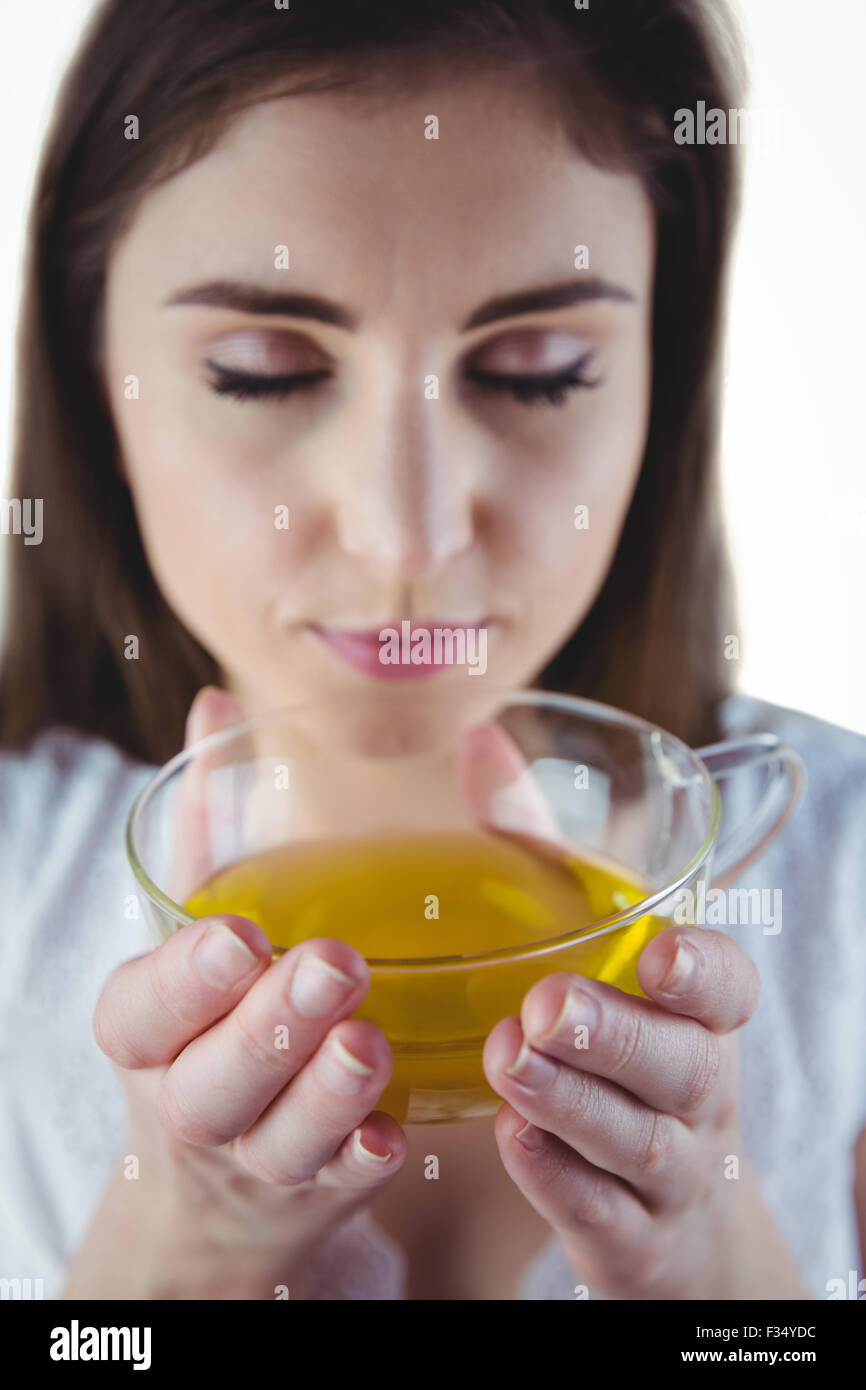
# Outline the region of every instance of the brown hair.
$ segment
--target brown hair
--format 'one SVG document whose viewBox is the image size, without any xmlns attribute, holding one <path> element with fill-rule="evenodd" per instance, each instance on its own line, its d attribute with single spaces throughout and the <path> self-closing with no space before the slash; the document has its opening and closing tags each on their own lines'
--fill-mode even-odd
<svg viewBox="0 0 866 1390">
<path fill-rule="evenodd" d="M 727 110 L 740 105 L 739 41 L 723 0 L 594 0 L 586 11 L 565 0 L 444 0 L 417 6 L 402 0 L 322 0 L 279 8 L 269 0 L 107 0 L 96 11 L 60 91 L 38 170 L 31 213 L 20 322 L 12 493 L 44 502 L 44 543 L 12 547 L 0 690 L 0 745 L 20 746 L 47 725 L 60 724 L 110 739 L 136 757 L 160 762 L 181 747 L 186 710 L 198 687 L 222 680 L 214 660 L 167 606 L 146 562 L 129 493 L 117 469 L 117 443 L 97 359 L 106 264 L 110 247 L 148 191 L 210 149 L 235 113 L 265 93 L 325 90 L 381 79 L 408 89 L 419 68 L 506 66 L 537 79 L 556 102 L 577 147 L 596 163 L 633 170 L 643 179 L 657 215 L 651 417 L 642 471 L 610 571 L 587 616 L 536 684 L 582 694 L 639 713 L 695 744 L 717 736 L 716 707 L 731 686 L 722 638 L 733 629 L 732 589 L 721 527 L 716 463 L 724 291 L 730 242 L 739 200 L 739 169 L 735 147 L 674 142 L 675 111 L 705 103 Z M 124 659 L 124 637 L 139 636 L 141 659 Z M 140 118 L 139 139 L 123 138 L 130 113 Z"/>
</svg>

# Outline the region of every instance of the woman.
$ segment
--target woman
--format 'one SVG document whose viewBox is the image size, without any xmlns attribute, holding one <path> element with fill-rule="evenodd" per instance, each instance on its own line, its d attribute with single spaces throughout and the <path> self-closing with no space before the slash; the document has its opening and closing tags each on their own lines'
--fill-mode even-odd
<svg viewBox="0 0 866 1390">
<path fill-rule="evenodd" d="M 734 38 L 722 6 L 690 0 L 598 0 L 590 9 L 522 0 L 414 6 L 326 1 L 313 8 L 160 0 L 143 11 L 111 0 L 99 9 L 64 86 L 39 173 L 21 339 L 21 406 L 13 492 L 45 499 L 45 544 L 14 550 L 1 684 L 3 864 L 14 914 L 4 940 L 5 1034 L 23 1061 L 4 1084 L 7 1263 L 69 1297 L 518 1297 L 708 1298 L 824 1296 L 827 1277 L 856 1259 L 851 1150 L 866 1117 L 862 1072 L 864 944 L 841 895 L 864 885 L 852 834 L 866 761 L 862 738 L 731 695 L 724 640 L 734 629 L 714 470 L 724 278 L 736 204 L 736 150 L 674 141 L 676 110 L 740 105 Z M 126 921 L 121 826 L 134 790 L 182 742 L 240 716 L 334 692 L 376 698 L 375 638 L 394 618 L 484 627 L 490 681 L 571 690 L 637 712 L 695 744 L 745 728 L 780 728 L 807 759 L 813 800 L 762 864 L 797 919 L 780 948 L 744 932 L 670 928 L 646 947 L 639 969 L 646 1000 L 584 981 L 584 1020 L 567 977 L 550 975 L 488 1037 L 484 1071 L 503 1104 L 494 1121 L 406 1131 L 375 1107 L 391 1073 L 389 1044 L 373 1025 L 351 1018 L 369 984 L 364 958 L 344 941 L 317 937 L 271 963 L 265 934 L 243 918 L 198 922 L 151 952 L 139 921 Z M 286 1005 L 299 1044 L 277 1072 L 261 1041 Z M 558 1015 L 570 1041 L 576 1019 L 590 1024 L 593 1045 L 584 1058 L 549 1034 Z M 827 1137 L 818 1172 L 802 1147 L 807 1112 Z M 439 1158 L 439 1182 L 424 1181 L 430 1151 Z M 433 681 L 465 681 L 462 670 L 437 669 Z M 411 716 L 412 682 L 397 692 Z M 812 1195 L 820 1228 L 802 1211 Z"/>
</svg>

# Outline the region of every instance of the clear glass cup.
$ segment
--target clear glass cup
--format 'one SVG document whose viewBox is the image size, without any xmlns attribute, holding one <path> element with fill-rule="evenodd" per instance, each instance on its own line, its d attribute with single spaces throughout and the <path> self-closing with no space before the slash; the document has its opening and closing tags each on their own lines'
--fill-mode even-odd
<svg viewBox="0 0 866 1390">
<path fill-rule="evenodd" d="M 653 934 L 672 924 L 677 904 L 734 878 L 765 849 L 794 809 L 804 789 L 805 773 L 799 755 L 767 732 L 695 750 L 655 725 L 620 710 L 571 696 L 527 690 L 475 690 L 468 685 L 334 697 L 261 716 L 215 732 L 172 758 L 145 787 L 131 808 L 126 833 L 128 855 L 155 943 L 197 918 L 185 905 L 203 884 L 247 864 L 293 859 L 288 882 L 306 881 L 309 864 L 318 864 L 319 895 L 297 910 L 289 934 L 281 937 L 255 894 L 235 896 L 230 909 L 259 921 L 273 942 L 275 958 L 301 938 L 332 935 L 352 942 L 361 928 L 393 942 L 383 955 L 362 951 L 372 974 L 369 994 L 355 1015 L 380 1025 L 394 1051 L 394 1074 L 378 1105 L 404 1124 L 452 1121 L 493 1113 L 502 1102 L 484 1078 L 480 1057 L 486 1036 L 500 1018 L 518 1014 L 530 984 L 556 971 L 577 972 L 641 995 L 635 964 Z M 580 866 L 581 916 L 553 912 L 484 855 L 505 853 L 513 846 L 531 875 L 548 872 L 554 893 L 572 891 L 574 865 Z M 722 807 L 717 782 L 751 768 L 764 778 L 753 814 L 719 838 Z M 436 868 L 455 834 L 469 851 L 449 904 L 440 909 Z M 393 842 L 397 847 L 376 882 L 352 896 L 358 869 Z M 396 955 L 393 941 L 404 929 L 408 890 L 412 901 L 411 947 Z M 432 847 L 417 884 L 410 877 L 415 845 Z M 470 942 L 476 920 L 488 923 L 482 950 Z M 502 940 L 491 906 L 504 903 Z"/>
</svg>

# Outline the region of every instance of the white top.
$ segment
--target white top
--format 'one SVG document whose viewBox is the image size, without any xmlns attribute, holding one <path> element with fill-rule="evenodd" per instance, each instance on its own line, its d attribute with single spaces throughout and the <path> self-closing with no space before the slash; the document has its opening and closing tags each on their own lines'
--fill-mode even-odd
<svg viewBox="0 0 866 1390">
<path fill-rule="evenodd" d="M 0 753 L 0 1279 L 41 1280 L 44 1298 L 60 1296 L 68 1263 L 80 1245 L 109 1180 L 124 1157 L 125 1094 L 90 1031 L 93 1008 L 105 979 L 117 964 L 152 947 L 124 854 L 123 833 L 129 805 L 154 768 L 133 762 L 110 743 L 54 727 L 38 737 L 26 753 Z M 753 1018 L 740 1030 L 743 1143 L 815 1298 L 827 1298 L 829 1280 L 847 1280 L 859 1261 L 852 1188 L 854 1144 L 866 1115 L 866 738 L 799 713 L 735 695 L 721 709 L 726 734 L 771 730 L 801 752 L 810 780 L 804 802 L 773 845 L 735 886 L 784 890 L 781 932 L 749 924 L 724 926 L 755 960 L 762 976 L 762 996 Z M 399 1299 L 405 1294 L 405 1258 L 365 1212 L 321 1248 L 312 1297 Z M 524 1273 L 521 1298 L 573 1300 L 576 1280 L 554 1237 Z"/>
</svg>

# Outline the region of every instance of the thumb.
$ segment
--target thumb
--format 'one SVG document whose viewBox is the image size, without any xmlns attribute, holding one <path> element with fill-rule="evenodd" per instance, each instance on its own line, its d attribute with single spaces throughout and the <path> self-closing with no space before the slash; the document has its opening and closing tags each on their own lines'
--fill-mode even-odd
<svg viewBox="0 0 866 1390">
<path fill-rule="evenodd" d="M 499 724 L 484 724 L 468 729 L 463 735 L 457 749 L 456 760 L 458 779 L 464 801 L 476 821 L 492 832 L 525 838 L 532 837 L 543 842 L 562 844 L 562 834 L 553 808 L 519 747 Z"/>
<path fill-rule="evenodd" d="M 212 775 L 219 764 L 219 751 L 198 752 L 189 760 L 180 776 L 173 808 L 174 851 L 170 894 L 181 905 L 213 872 L 213 837 L 208 790 Z M 222 728 L 243 721 L 245 713 L 239 701 L 232 694 L 215 686 L 206 686 L 197 691 L 186 718 L 184 749 Z"/>
<path fill-rule="evenodd" d="M 209 685 L 201 688 L 193 699 L 186 718 L 184 748 L 219 729 L 243 720 L 245 716 L 244 709 L 236 697 L 229 692 L 216 686 Z"/>
</svg>

